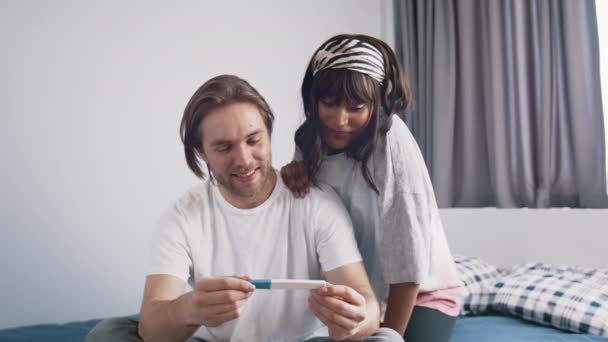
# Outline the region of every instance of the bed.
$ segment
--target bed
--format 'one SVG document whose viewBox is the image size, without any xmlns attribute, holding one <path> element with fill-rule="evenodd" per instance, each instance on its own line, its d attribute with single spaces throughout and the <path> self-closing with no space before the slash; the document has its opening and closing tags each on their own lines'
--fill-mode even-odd
<svg viewBox="0 0 608 342">
<path fill-rule="evenodd" d="M 553 328 L 541 326 L 518 319 L 504 316 L 481 316 L 477 317 L 460 317 L 457 321 L 451 342 L 525 342 L 529 341 L 542 342 L 550 341 L 577 342 L 587 341 L 608 342 L 608 338 L 579 334 L 568 333 Z M 64 324 L 53 324 L 37 325 L 0 330 L 0 341 L 38 341 L 53 342 L 57 341 L 70 342 L 83 341 L 88 331 L 100 320 L 90 320 L 86 321 L 74 322 Z"/>
<path fill-rule="evenodd" d="M 555 341 L 569 342 L 588 341 L 608 342 L 608 337 L 572 333 L 549 326 L 545 326 L 504 314 L 485 314 L 493 309 L 524 316 L 529 314 L 531 310 L 519 310 L 519 305 L 509 306 L 510 302 L 522 295 L 532 298 L 525 282 L 533 281 L 538 285 L 537 280 L 529 277 L 544 276 L 547 271 L 543 265 L 527 265 L 527 272 L 513 273 L 507 278 L 500 270 L 510 268 L 515 265 L 531 261 L 543 261 L 558 265 L 576 264 L 608 270 L 608 253 L 605 247 L 608 235 L 605 225 L 606 213 L 598 211 L 553 209 L 547 210 L 500 210 L 488 208 L 465 210 L 441 210 L 452 251 L 456 254 L 479 257 L 485 264 L 469 273 L 471 283 L 468 289 L 471 296 L 469 303 L 465 310 L 477 315 L 458 317 L 452 338 L 452 342 L 521 342 L 534 341 L 538 342 Z M 90 330 L 100 320 L 90 320 L 61 324 L 52 324 L 28 326 L 0 330 L 0 341 L 82 341 Z M 608 299 L 606 288 L 608 281 L 593 281 L 601 278 L 589 276 L 590 272 L 584 270 L 582 278 L 577 280 L 577 284 L 591 283 L 596 285 L 604 299 Z M 562 272 L 551 279 L 571 281 L 572 269 L 552 268 L 549 272 Z M 494 292 L 488 292 L 487 283 L 494 285 L 499 277 L 503 285 L 499 288 L 493 286 Z M 569 328 L 580 328 L 572 317 L 566 316 L 562 323 L 574 322 Z M 608 325 L 608 314 L 605 310 L 598 325 Z M 493 300 L 500 305 L 493 308 L 488 303 Z M 601 308 L 608 311 L 608 301 Z M 565 306 L 568 312 L 572 313 L 572 307 Z M 528 299 L 524 304 L 534 303 Z M 521 309 L 526 309 L 526 305 L 521 305 Z M 480 241 L 499 243 L 480 243 Z M 515 304 L 522 303 L 516 299 Z"/>
<path fill-rule="evenodd" d="M 608 251 L 605 247 L 608 231 L 604 228 L 608 210 L 576 210 L 564 208 L 542 209 L 511 209 L 477 208 L 473 209 L 442 209 L 441 214 L 447 235 L 461 278 L 465 284 L 465 296 L 461 314 L 472 316 L 458 319 L 454 341 L 608 341 Z M 580 332 L 584 334 L 570 334 L 565 331 Z"/>
</svg>

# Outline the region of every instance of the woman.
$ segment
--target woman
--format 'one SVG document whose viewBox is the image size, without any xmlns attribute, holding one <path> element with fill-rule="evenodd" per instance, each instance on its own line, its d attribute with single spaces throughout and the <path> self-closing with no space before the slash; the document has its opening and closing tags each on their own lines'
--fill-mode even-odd
<svg viewBox="0 0 608 342">
<path fill-rule="evenodd" d="M 449 340 L 460 307 L 462 288 L 444 233 L 429 175 L 419 149 L 407 126 L 396 114 L 405 112 L 411 102 L 410 90 L 396 55 L 388 45 L 382 41 L 365 35 L 339 35 L 329 39 L 316 51 L 308 65 L 301 89 L 306 119 L 296 132 L 295 141 L 297 146 L 295 160 L 281 170 L 285 182 L 296 195 L 303 196 L 312 183 L 319 182 L 329 184 L 340 196 L 350 213 L 358 243 L 378 300 L 386 304 L 383 325 L 399 332 L 408 342 L 425 341 L 441 342 Z"/>
</svg>

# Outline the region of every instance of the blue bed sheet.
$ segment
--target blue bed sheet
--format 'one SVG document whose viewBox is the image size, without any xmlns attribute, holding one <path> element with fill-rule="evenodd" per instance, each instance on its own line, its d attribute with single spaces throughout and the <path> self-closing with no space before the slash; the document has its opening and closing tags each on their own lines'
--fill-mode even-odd
<svg viewBox="0 0 608 342">
<path fill-rule="evenodd" d="M 496 316 L 486 316 L 482 317 L 462 317 L 457 320 L 453 336 L 450 342 L 526 342 L 530 341 L 541 342 L 557 341 L 568 342 L 581 342 L 585 341 L 602 342 L 608 342 L 608 338 L 597 337 L 593 336 L 567 333 L 559 330 L 530 323 L 515 318 Z M 82 342 L 89 331 L 100 321 L 98 319 L 64 324 L 52 324 L 38 325 L 0 330 L 0 341 L 5 342 L 21 341 L 68 342 Z"/>
<path fill-rule="evenodd" d="M 569 333 L 550 327 L 542 326 L 519 319 L 510 317 L 500 316 L 480 316 L 476 317 L 461 317 L 457 320 L 451 342 L 526 342 L 530 341 L 541 342 L 557 341 L 570 342 L 581 342 L 585 341 L 604 342 L 608 342 L 608 337 L 602 337 L 580 334 Z"/>
</svg>

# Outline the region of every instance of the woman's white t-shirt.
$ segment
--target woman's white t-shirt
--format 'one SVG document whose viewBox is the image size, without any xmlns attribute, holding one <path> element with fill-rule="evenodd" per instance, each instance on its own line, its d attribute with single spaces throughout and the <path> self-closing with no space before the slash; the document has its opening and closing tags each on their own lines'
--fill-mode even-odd
<svg viewBox="0 0 608 342">
<path fill-rule="evenodd" d="M 357 242 L 370 278 L 376 296 L 381 302 L 387 299 L 389 284 L 412 282 L 420 285 L 420 293 L 425 293 L 462 286 L 446 239 L 430 179 L 423 157 L 413 136 L 403 121 L 397 116 L 393 114 L 391 127 L 386 136 L 378 142 L 367 164 L 373 180 L 379 191 L 379 195 L 369 186 L 363 175 L 360 162 L 348 157 L 345 153 L 325 156 L 317 176 L 317 181 L 329 185 L 337 192 L 351 217 Z M 301 152 L 297 149 L 294 160 L 301 160 Z"/>
</svg>

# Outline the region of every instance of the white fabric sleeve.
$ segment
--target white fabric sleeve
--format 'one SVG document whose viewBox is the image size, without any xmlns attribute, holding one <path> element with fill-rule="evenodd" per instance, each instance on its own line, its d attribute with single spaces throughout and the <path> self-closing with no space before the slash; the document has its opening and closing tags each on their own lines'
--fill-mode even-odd
<svg viewBox="0 0 608 342">
<path fill-rule="evenodd" d="M 394 115 L 393 124 L 387 136 L 380 165 L 384 174 L 382 179 L 380 207 L 380 223 L 379 236 L 377 241 L 383 280 L 389 284 L 408 282 L 420 284 L 429 276 L 431 261 L 431 247 L 433 231 L 431 224 L 432 211 L 437 209 L 429 175 L 423 158 L 416 141 L 403 121 Z"/>
<path fill-rule="evenodd" d="M 187 219 L 177 205 L 174 205 L 165 212 L 156 224 L 155 231 L 152 241 L 148 274 L 162 274 L 175 276 L 187 283 L 193 266 L 191 249 L 189 248 L 189 244 L 186 227 L 187 227 Z"/>
<path fill-rule="evenodd" d="M 315 223 L 315 235 L 317 246 L 317 252 L 319 261 L 324 272 L 330 271 L 339 267 L 349 264 L 361 261 L 362 259 L 355 240 L 351 219 L 347 211 L 340 200 L 337 194 L 327 185 L 321 185 L 320 188 L 312 188 L 311 193 L 307 196 L 315 199 L 316 203 L 313 213 L 314 219 L 310 221 Z"/>
</svg>

